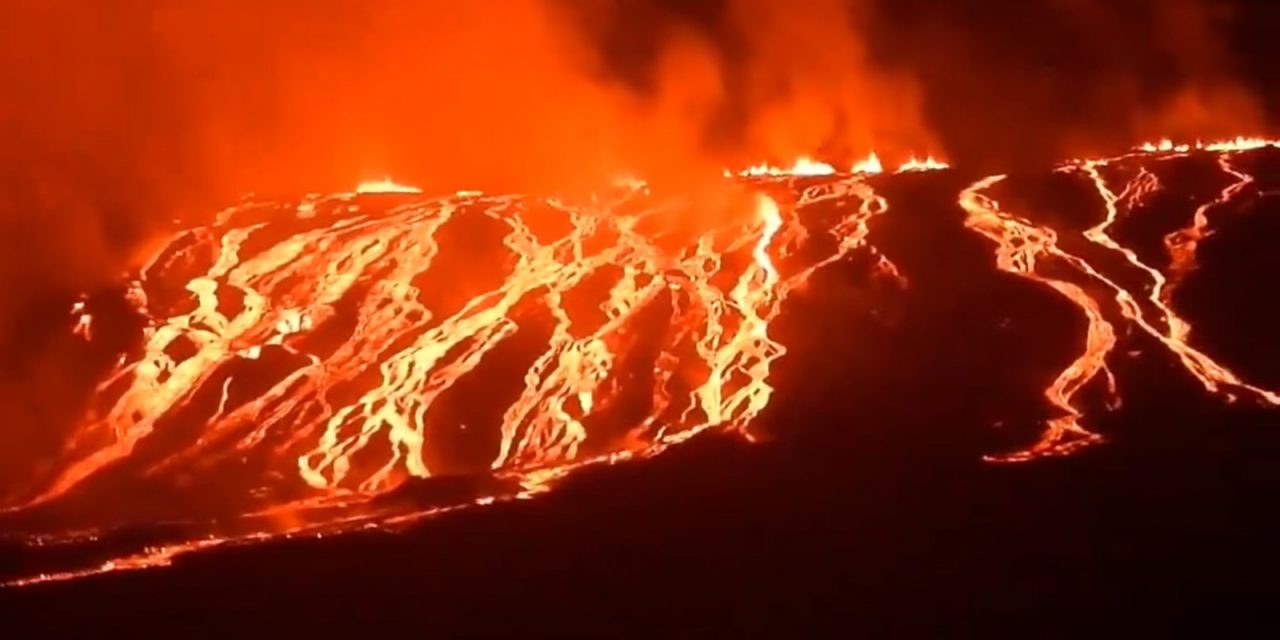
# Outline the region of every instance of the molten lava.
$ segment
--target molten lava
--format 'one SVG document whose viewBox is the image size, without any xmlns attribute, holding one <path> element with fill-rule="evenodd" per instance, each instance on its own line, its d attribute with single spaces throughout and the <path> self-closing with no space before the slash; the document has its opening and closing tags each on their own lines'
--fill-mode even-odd
<svg viewBox="0 0 1280 640">
<path fill-rule="evenodd" d="M 148 504 L 64 525 L 28 527 L 32 546 L 92 545 L 146 519 L 181 522 L 178 532 L 13 581 L 22 584 L 166 564 L 185 552 L 272 538 L 393 527 L 445 511 L 535 495 L 578 468 L 651 456 L 711 428 L 742 434 L 771 401 L 773 364 L 787 352 L 771 328 L 789 297 L 820 271 L 859 251 L 903 288 L 910 281 L 869 239 L 871 220 L 888 213 L 890 203 L 868 184 L 885 167 L 873 153 L 844 173 L 812 158 L 727 172 L 726 189 L 755 191 L 726 216 L 699 210 L 691 200 L 659 198 L 638 176 L 619 177 L 611 194 L 583 202 L 463 191 L 437 198 L 389 180 L 363 183 L 353 193 L 313 196 L 296 203 L 246 203 L 220 213 L 214 223 L 176 234 L 130 281 L 126 298 L 145 323 L 139 340 L 99 382 L 88 410 L 54 461 L 3 502 L 9 518 L 33 517 L 113 494 L 123 502 L 146 491 L 119 491 L 118 486 L 168 487 L 179 506 L 158 516 Z M 1118 408 L 1121 399 L 1110 361 L 1131 328 L 1155 340 L 1205 389 L 1223 398 L 1280 407 L 1280 393 L 1248 382 L 1194 345 L 1192 325 L 1176 311 L 1173 295 L 1191 271 L 1220 210 L 1257 192 L 1235 156 L 1277 143 L 1250 137 L 1221 142 L 1148 143 L 1118 157 L 1074 160 L 1059 166 L 1100 198 L 1101 219 L 1084 230 L 1039 223 L 1037 213 L 1002 206 L 994 194 L 1012 181 L 1001 174 L 980 179 L 958 194 L 965 228 L 991 243 L 996 268 L 1061 296 L 1087 323 L 1079 350 L 1042 392 L 1053 415 L 1034 444 L 989 458 L 1008 462 L 1069 453 L 1102 440 L 1092 427 L 1089 387 L 1104 391 L 1106 409 Z M 1118 220 L 1138 215 L 1161 186 L 1154 167 L 1193 154 L 1210 154 L 1230 183 L 1163 241 L 1170 266 L 1158 269 L 1111 233 Z M 402 498 L 424 479 L 445 476 L 475 480 L 464 492 L 424 503 Z M 69 330 L 87 342 L 98 340 L 104 317 L 83 297 L 72 308 Z M 907 159 L 893 173 L 945 170 L 948 164 L 930 156 Z M 1101 251 L 1115 261 L 1089 260 Z M 217 493 L 216 505 L 198 497 Z"/>
<path fill-rule="evenodd" d="M 34 581 L 165 563 L 183 551 L 277 535 L 316 534 L 434 514 L 453 505 L 386 512 L 376 501 L 409 481 L 443 473 L 493 477 L 493 484 L 460 505 L 531 496 L 574 468 L 649 456 L 711 427 L 746 433 L 747 424 L 770 402 L 770 365 L 786 351 L 769 333 L 788 295 L 818 269 L 865 245 L 868 218 L 885 212 L 887 204 L 855 176 L 827 181 L 786 208 L 759 192 L 752 207 L 716 223 L 673 230 L 665 221 L 687 204 L 654 200 L 641 180 L 619 180 L 622 197 L 579 206 L 555 199 L 458 195 L 430 200 L 390 181 L 361 185 L 357 193 L 308 198 L 282 220 L 279 205 L 246 204 L 219 214 L 216 224 L 180 233 L 142 269 L 133 285 L 135 306 L 148 322 L 140 346 L 100 383 L 92 410 L 68 441 L 57 465 L 26 494 L 10 498 L 10 511 L 35 511 L 95 490 L 95 479 L 116 467 L 127 466 L 146 483 L 182 485 L 196 472 L 213 480 L 254 470 L 232 526 L 209 515 L 190 540 L 168 541 L 90 568 L 47 573 Z M 506 377 L 510 391 L 491 425 L 456 416 L 462 388 L 509 365 L 513 352 L 525 352 L 522 374 Z M 811 204 L 858 201 L 831 230 L 835 251 L 807 263 L 795 253 L 813 237 L 804 220 Z M 484 234 L 494 238 L 486 260 L 500 268 L 462 275 L 442 238 Z M 452 462 L 444 450 L 473 431 L 493 439 L 485 464 L 467 467 Z M 42 541 L 98 538 L 117 524 L 109 522 L 70 534 L 37 537 Z M 399 194 L 386 211 L 361 199 L 366 193 Z M 793 171 L 821 176 L 829 166 L 801 160 Z M 77 305 L 77 330 L 88 333 L 83 304 Z"/>
<path fill-rule="evenodd" d="M 1253 178 L 1232 166 L 1230 154 L 1274 145 L 1278 143 L 1255 138 L 1237 138 L 1228 142 L 1176 144 L 1170 140 L 1140 145 L 1136 152 L 1114 158 L 1074 160 L 1062 168 L 1088 177 L 1104 201 L 1105 218 L 1081 233 L 1087 240 L 1122 255 L 1129 264 L 1145 273 L 1150 282 L 1150 294 L 1143 296 L 1127 289 L 1082 257 L 1060 248 L 1057 231 L 1007 212 L 985 192 L 1006 179 L 1002 174 L 982 179 L 962 192 L 959 202 L 967 214 L 966 225 L 995 242 L 998 268 L 1050 287 L 1075 304 L 1089 321 L 1083 352 L 1065 368 L 1044 394 L 1063 416 L 1050 420 L 1040 441 L 1028 449 L 988 459 L 1020 462 L 1040 456 L 1066 453 L 1101 439 L 1079 423 L 1084 411 L 1072 402 L 1083 386 L 1100 374 L 1105 377 L 1111 408 L 1119 405 L 1115 379 L 1106 362 L 1116 343 L 1115 326 L 1107 320 L 1098 300 L 1070 279 L 1046 275 L 1041 266 L 1045 260 L 1064 264 L 1075 277 L 1110 288 L 1124 319 L 1160 341 L 1209 392 L 1223 395 L 1229 402 L 1244 394 L 1267 406 L 1280 406 L 1280 393 L 1245 383 L 1235 373 L 1190 345 L 1191 325 L 1172 310 L 1172 291 L 1194 266 L 1198 242 L 1206 237 L 1209 224 L 1208 213 L 1236 199 Z M 1140 161 L 1152 162 L 1185 156 L 1194 150 L 1218 153 L 1218 167 L 1235 180 L 1213 200 L 1197 208 L 1189 225 L 1164 237 L 1171 264 L 1166 275 L 1139 260 L 1135 251 L 1121 245 L 1106 232 L 1121 215 L 1122 205 L 1131 216 L 1140 208 L 1145 198 L 1160 188 L 1159 180 L 1143 166 L 1118 195 L 1108 187 L 1099 170 L 1115 164 Z M 1158 328 L 1136 300 L 1146 298 Z"/>
</svg>

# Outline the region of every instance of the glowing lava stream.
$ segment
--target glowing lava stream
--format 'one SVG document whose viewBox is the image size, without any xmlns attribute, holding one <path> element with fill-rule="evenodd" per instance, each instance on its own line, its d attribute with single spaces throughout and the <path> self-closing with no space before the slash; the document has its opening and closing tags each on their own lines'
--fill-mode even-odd
<svg viewBox="0 0 1280 640">
<path fill-rule="evenodd" d="M 1218 162 L 1223 170 L 1235 177 L 1236 181 L 1226 187 L 1215 200 L 1198 207 L 1189 226 L 1168 234 L 1164 239 L 1172 260 L 1169 278 L 1156 269 L 1142 262 L 1134 251 L 1119 244 L 1107 231 L 1119 219 L 1122 202 L 1126 211 L 1133 211 L 1145 197 L 1159 189 L 1159 183 L 1155 176 L 1144 168 L 1117 194 L 1109 188 L 1098 167 L 1106 167 L 1109 161 L 1082 161 L 1066 167 L 1089 178 L 1104 202 L 1106 214 L 1103 221 L 1083 232 L 1088 240 L 1124 256 L 1127 262 L 1145 273 L 1152 284 L 1147 300 L 1158 312 L 1157 320 L 1165 326 L 1163 332 L 1148 322 L 1134 295 L 1111 280 L 1106 281 L 1116 292 L 1117 301 L 1125 317 L 1162 343 L 1180 359 L 1187 371 L 1191 373 L 1208 392 L 1222 395 L 1230 401 L 1235 399 L 1238 392 L 1248 393 L 1266 403 L 1280 406 L 1280 394 L 1245 383 L 1234 373 L 1188 343 L 1192 326 L 1172 309 L 1172 295 L 1174 288 L 1194 266 L 1196 247 L 1207 234 L 1209 211 L 1230 201 L 1252 181 L 1251 177 L 1232 168 L 1229 155 L 1219 155 Z"/>
<path fill-rule="evenodd" d="M 993 461 L 1021 461 L 1040 456 L 1065 454 L 1101 439 L 1085 428 L 1078 422 L 1084 413 L 1071 402 L 1082 387 L 1101 373 L 1106 376 L 1111 400 L 1116 401 L 1114 378 L 1106 364 L 1106 358 L 1116 343 L 1114 328 L 1104 317 L 1098 303 L 1079 286 L 1064 280 L 1040 275 L 1037 271 L 1038 259 L 1060 259 L 1078 267 L 1078 260 L 1058 248 L 1056 232 L 1003 211 L 997 202 L 981 192 L 1006 179 L 1002 174 L 977 181 L 961 193 L 958 204 L 968 213 L 964 225 L 997 243 L 996 258 L 999 269 L 1050 287 L 1081 308 L 1088 321 L 1084 352 L 1068 365 L 1045 391 L 1046 399 L 1064 415 L 1048 420 L 1047 428 L 1038 442 L 1026 450 L 1003 456 L 988 456 Z"/>
<path fill-rule="evenodd" d="M 181 233 L 142 270 L 132 298 L 149 321 L 140 350 L 126 359 L 99 385 L 92 412 L 73 434 L 57 468 L 25 496 L 9 502 L 10 512 L 61 500 L 108 467 L 129 461 L 137 446 L 184 419 L 200 422 L 200 430 L 173 450 L 138 462 L 144 481 L 162 483 L 222 468 L 264 468 L 265 499 L 246 498 L 239 525 L 229 530 L 211 521 L 205 533 L 117 557 L 98 566 L 19 579 L 22 584 L 163 564 L 188 551 L 279 536 L 324 534 L 369 526 L 388 526 L 459 507 L 449 506 L 391 511 L 370 502 L 413 477 L 430 477 L 427 425 L 439 399 L 521 329 L 518 319 L 543 315 L 550 320 L 550 334 L 496 428 L 499 438 L 490 466 L 494 477 L 514 480 L 520 489 L 481 495 L 458 506 L 531 496 L 579 466 L 650 456 L 711 427 L 742 432 L 771 399 L 770 367 L 786 351 L 768 332 L 788 295 L 815 271 L 866 245 L 867 219 L 885 212 L 888 204 L 855 176 L 810 188 L 786 212 L 765 195 L 757 195 L 754 213 L 694 233 L 640 230 L 641 226 L 670 212 L 670 204 L 653 205 L 642 187 L 614 202 L 579 208 L 556 200 L 463 195 L 414 201 L 381 212 L 367 213 L 359 196 L 312 197 L 295 207 L 304 230 L 270 234 L 281 210 L 251 203 L 221 213 L 215 225 Z M 492 220 L 507 229 L 502 243 L 512 260 L 497 286 L 448 313 L 428 307 L 419 288 L 440 254 L 438 233 L 463 218 Z M 652 362 L 648 412 L 622 435 L 594 434 L 592 428 L 636 381 L 620 367 L 636 354 L 642 311 L 669 308 Z M 805 265 L 792 253 L 812 236 L 801 221 L 806 207 L 831 200 L 860 202 L 840 209 L 843 219 L 828 231 L 838 240 L 836 250 Z M 249 389 L 237 391 L 245 370 L 265 361 L 268 351 L 287 355 L 301 364 Z M 601 273 L 611 281 L 598 303 L 599 319 L 566 301 Z M 344 305 L 356 308 L 348 336 L 329 348 L 311 337 L 332 326 Z M 115 525 L 105 522 L 100 529 L 64 535 L 64 540 L 97 539 Z M 565 222 L 563 236 L 544 238 L 547 217 Z M 202 415 L 198 398 L 211 395 L 219 400 Z M 36 538 L 40 545 L 60 542 L 54 533 Z M 409 188 L 389 183 L 378 188 L 406 194 Z"/>
<path fill-rule="evenodd" d="M 1117 342 L 1113 326 L 1105 319 L 1097 301 L 1076 284 L 1036 273 L 1037 259 L 1046 258 L 1062 261 L 1080 274 L 1112 290 L 1122 315 L 1167 347 L 1206 390 L 1232 401 L 1242 392 L 1268 405 L 1280 406 L 1280 393 L 1244 383 L 1236 374 L 1189 344 L 1191 325 L 1172 310 L 1172 291 L 1195 266 L 1196 247 L 1209 233 L 1209 212 L 1235 199 L 1254 179 L 1232 166 L 1230 153 L 1276 145 L 1272 142 L 1255 138 L 1240 138 L 1224 142 L 1178 146 L 1169 141 L 1141 146 L 1135 153 L 1108 159 L 1075 161 L 1066 165 L 1063 170 L 1077 171 L 1089 178 L 1105 204 L 1105 219 L 1082 233 L 1089 241 L 1123 255 L 1127 262 L 1147 274 L 1153 284 L 1147 300 L 1157 311 L 1163 332 L 1148 321 L 1136 296 L 1082 258 L 1058 248 L 1056 232 L 1001 210 L 998 203 L 982 192 L 1006 179 L 1001 174 L 980 180 L 962 192 L 958 201 L 967 214 L 965 225 L 997 243 L 997 268 L 1051 287 L 1078 306 L 1089 321 L 1084 352 L 1061 373 L 1044 395 L 1065 416 L 1051 419 L 1039 442 L 1026 450 L 1002 456 L 988 456 L 993 461 L 1025 461 L 1039 456 L 1066 453 L 1101 439 L 1080 424 L 1082 411 L 1071 402 L 1081 387 L 1101 373 L 1106 376 L 1111 406 L 1119 406 L 1115 380 L 1105 361 Z M 1118 195 L 1108 187 L 1098 168 L 1129 158 L 1160 154 L 1158 159 L 1184 156 L 1194 149 L 1218 153 L 1218 166 L 1236 179 L 1213 200 L 1197 208 L 1189 225 L 1163 238 L 1171 257 L 1170 276 L 1140 261 L 1134 251 L 1119 244 L 1107 232 L 1120 215 L 1120 202 L 1130 211 L 1160 187 L 1155 175 L 1142 168 Z"/>
<path fill-rule="evenodd" d="M 1157 283 L 1157 293 L 1167 305 L 1171 303 L 1172 292 L 1195 267 L 1196 252 L 1200 242 L 1210 234 L 1208 212 L 1231 201 L 1253 181 L 1253 177 L 1238 170 L 1230 163 L 1230 155 L 1224 153 L 1218 157 L 1218 164 L 1224 172 L 1234 177 L 1235 181 L 1226 187 L 1216 199 L 1197 208 L 1189 226 L 1166 235 L 1164 242 L 1171 258 L 1169 279 L 1167 283 Z"/>
</svg>

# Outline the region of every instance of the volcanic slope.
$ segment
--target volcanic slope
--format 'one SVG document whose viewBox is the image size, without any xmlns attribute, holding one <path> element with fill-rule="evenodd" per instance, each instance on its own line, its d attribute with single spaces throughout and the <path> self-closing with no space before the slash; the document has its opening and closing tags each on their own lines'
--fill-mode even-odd
<svg viewBox="0 0 1280 640">
<path fill-rule="evenodd" d="M 222 213 L 215 225 L 178 234 L 139 277 L 117 291 L 89 294 L 59 319 L 74 358 L 101 373 L 84 391 L 88 408 L 11 488 L 6 520 L 12 581 L 29 583 L 163 564 L 189 551 L 355 531 L 400 531 L 429 515 L 469 506 L 494 513 L 449 516 L 403 535 L 427 546 L 456 544 L 457 531 L 566 509 L 575 495 L 635 527 L 645 509 L 677 513 L 698 507 L 679 496 L 692 483 L 734 484 L 734 495 L 754 487 L 774 509 L 807 504 L 797 478 L 813 482 L 813 496 L 861 492 L 885 459 L 906 461 L 926 478 L 952 469 L 960 484 L 1019 474 L 1044 475 L 1118 456 L 1211 450 L 1214 457 L 1235 456 L 1234 435 L 1277 422 L 1277 307 L 1267 288 L 1279 269 L 1266 258 L 1275 229 L 1280 152 L 1267 144 L 1203 148 L 1155 147 L 1113 159 L 1069 162 L 1052 171 L 986 177 L 940 167 L 891 174 L 751 175 L 723 214 L 708 216 L 697 199 L 661 196 L 635 184 L 590 203 L 485 195 L 340 194 L 281 204 L 245 204 Z M 594 491 L 631 482 L 655 485 L 621 491 L 672 499 L 619 515 Z M 318 542 L 222 550 L 213 557 L 302 556 Z M 192 566 L 137 580 L 186 580 L 211 566 L 193 555 Z M 822 509 L 841 531 L 850 525 L 829 501 Z M 495 504 L 544 492 L 557 489 L 522 506 Z M 796 492 L 760 489 L 767 477 Z"/>
</svg>

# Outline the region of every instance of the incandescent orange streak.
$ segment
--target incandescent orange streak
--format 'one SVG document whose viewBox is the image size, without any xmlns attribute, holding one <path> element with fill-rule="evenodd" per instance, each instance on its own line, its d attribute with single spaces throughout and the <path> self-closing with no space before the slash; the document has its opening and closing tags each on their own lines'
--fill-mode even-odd
<svg viewBox="0 0 1280 640">
<path fill-rule="evenodd" d="M 1192 326 L 1172 309 L 1171 294 L 1178 276 L 1193 268 L 1196 243 L 1205 236 L 1206 213 L 1211 207 L 1227 202 L 1252 179 L 1230 168 L 1226 155 L 1219 158 L 1220 165 L 1237 177 L 1238 181 L 1227 187 L 1215 201 L 1198 208 L 1191 226 L 1166 236 L 1166 244 L 1172 252 L 1177 247 L 1170 279 L 1156 269 L 1142 262 L 1134 251 L 1119 244 L 1107 232 L 1119 217 L 1121 203 L 1126 203 L 1126 210 L 1132 211 L 1145 196 L 1159 189 L 1159 181 L 1143 167 L 1118 195 L 1109 188 L 1098 168 L 1106 166 L 1106 161 L 1082 161 L 1073 166 L 1090 179 L 1104 202 L 1106 214 L 1104 220 L 1084 232 L 1085 238 L 1124 256 L 1128 263 L 1143 271 L 1151 280 L 1152 287 L 1146 299 L 1157 312 L 1157 319 L 1165 326 L 1164 330 L 1159 330 L 1148 321 L 1134 295 L 1110 280 L 1097 276 L 1113 288 L 1123 314 L 1146 332 L 1157 339 L 1179 358 L 1185 367 L 1207 391 L 1224 395 L 1229 400 L 1234 399 L 1237 392 L 1246 392 L 1270 404 L 1280 405 L 1280 394 L 1245 383 L 1234 373 L 1188 343 Z"/>
<path fill-rule="evenodd" d="M 1086 316 L 1088 323 L 1084 352 L 1068 365 L 1045 391 L 1047 400 L 1065 415 L 1050 420 L 1040 440 L 1027 450 L 989 459 L 1003 461 L 1021 461 L 1040 456 L 1064 454 L 1100 440 L 1099 436 L 1085 429 L 1079 422 L 1083 412 L 1071 402 L 1082 387 L 1102 372 L 1107 378 L 1112 397 L 1116 397 L 1114 379 L 1105 361 L 1116 342 L 1114 328 L 1104 317 L 1098 303 L 1079 286 L 1061 279 L 1044 276 L 1037 272 L 1038 260 L 1046 259 L 1072 260 L 1059 249 L 1055 232 L 1003 211 L 997 202 L 982 192 L 1005 179 L 1002 174 L 977 181 L 961 193 L 959 203 L 966 213 L 965 225 L 997 243 L 996 256 L 998 269 L 1050 287 L 1078 306 Z"/>
<path fill-rule="evenodd" d="M 1168 282 L 1161 285 L 1157 293 L 1168 304 L 1171 300 L 1172 292 L 1195 267 L 1195 258 L 1199 243 L 1209 235 L 1209 212 L 1229 202 L 1253 182 L 1253 178 L 1231 166 L 1229 154 L 1223 154 L 1218 157 L 1218 163 L 1222 170 L 1235 178 L 1235 181 L 1223 189 L 1216 199 L 1197 208 L 1189 225 L 1165 236 L 1164 242 L 1171 258 L 1170 271 Z"/>
</svg>

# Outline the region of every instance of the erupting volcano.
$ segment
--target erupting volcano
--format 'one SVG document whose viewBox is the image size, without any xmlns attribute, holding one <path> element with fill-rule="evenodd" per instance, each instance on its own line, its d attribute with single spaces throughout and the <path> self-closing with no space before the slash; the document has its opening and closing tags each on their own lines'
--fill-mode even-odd
<svg viewBox="0 0 1280 640">
<path fill-rule="evenodd" d="M 1050 636 L 1092 613 L 1112 636 L 1118 611 L 1141 626 L 1208 611 L 1215 621 L 1270 615 L 1279 557 L 1268 505 L 1280 489 L 1280 309 L 1274 253 L 1280 233 L 1280 67 L 1272 62 L 1280 5 L 1242 0 L 1045 0 L 1003 5 L 961 0 L 314 0 L 13 0 L 2 5 L 0 192 L 0 402 L 6 413 L 0 480 L 0 629 L 13 618 L 31 635 L 107 635 L 110 625 L 171 635 L 257 620 L 271 636 L 374 634 L 371 620 L 396 622 L 393 633 L 557 636 L 560 621 L 591 637 L 674 628 L 706 635 L 791 637 L 885 620 L 893 638 L 917 622 L 953 633 L 975 618 Z"/>
<path fill-rule="evenodd" d="M 866 269 L 901 296 L 912 296 L 912 275 L 876 244 L 874 228 L 884 216 L 919 216 L 879 194 L 877 184 L 908 180 L 928 191 L 955 171 L 936 159 L 909 159 L 887 175 L 875 154 L 845 172 L 811 159 L 729 172 L 715 198 L 659 194 L 634 178 L 582 201 L 462 192 L 436 198 L 387 179 L 363 184 L 353 193 L 309 196 L 299 202 L 246 202 L 219 213 L 214 223 L 176 233 L 119 289 L 82 296 L 71 308 L 66 331 L 82 340 L 82 358 L 115 358 L 102 372 L 87 411 L 52 459 L 6 497 L 11 543 L 27 546 L 34 570 L 8 577 L 11 586 L 166 563 L 188 551 L 279 537 L 317 536 L 368 528 L 394 528 L 443 511 L 533 496 L 580 468 L 652 457 L 709 429 L 754 439 L 753 420 L 768 406 L 777 383 L 773 364 L 788 352 L 771 327 L 793 296 L 824 296 L 817 273 Z M 1049 176 L 1093 198 L 1076 224 L 1000 203 L 1005 193 L 1018 194 L 1018 177 L 981 177 L 954 196 L 965 230 L 990 242 L 992 266 L 1069 300 L 1085 325 L 1078 352 L 1042 392 L 1048 417 L 1027 428 L 1017 449 L 987 452 L 989 461 L 1026 462 L 1106 441 L 1092 424 L 1124 403 L 1127 380 L 1112 369 L 1121 351 L 1164 353 L 1207 394 L 1226 403 L 1280 406 L 1280 394 L 1235 369 L 1202 344 L 1176 296 L 1221 218 L 1274 195 L 1260 186 L 1275 180 L 1276 143 L 1244 138 L 1220 143 L 1147 144 L 1124 156 L 1067 161 Z M 1225 186 L 1191 198 L 1193 209 L 1164 218 L 1158 244 L 1141 225 L 1166 190 L 1164 174 L 1209 162 Z"/>
</svg>

